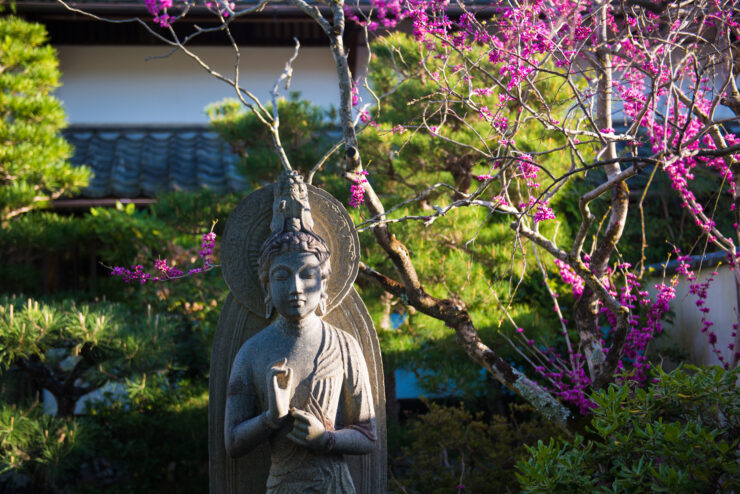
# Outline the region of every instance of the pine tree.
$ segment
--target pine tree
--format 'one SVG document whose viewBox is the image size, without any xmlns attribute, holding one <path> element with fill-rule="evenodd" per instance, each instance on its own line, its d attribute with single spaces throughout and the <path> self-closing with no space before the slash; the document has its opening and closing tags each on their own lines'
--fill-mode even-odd
<svg viewBox="0 0 740 494">
<path fill-rule="evenodd" d="M 32 210 L 44 207 L 51 201 L 67 193 L 74 193 L 87 184 L 91 174 L 88 168 L 72 166 L 68 161 L 73 149 L 59 133 L 66 123 L 62 103 L 50 93 L 59 85 L 58 63 L 55 50 L 47 44 L 47 34 L 43 25 L 30 23 L 15 17 L 0 18 L 0 224 L 6 224 L 10 219 Z"/>
</svg>

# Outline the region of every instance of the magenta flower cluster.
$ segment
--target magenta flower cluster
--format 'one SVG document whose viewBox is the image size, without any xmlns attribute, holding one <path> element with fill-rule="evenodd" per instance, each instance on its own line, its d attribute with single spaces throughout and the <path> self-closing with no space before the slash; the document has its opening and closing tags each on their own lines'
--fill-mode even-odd
<svg viewBox="0 0 740 494">
<path fill-rule="evenodd" d="M 178 16 L 171 13 L 174 6 L 173 0 L 145 0 L 146 7 L 154 22 L 161 27 L 165 28 L 169 27 L 177 20 Z M 216 1 L 207 0 L 202 3 L 209 11 L 226 18 L 233 14 L 236 5 L 235 2 L 224 0 L 214 0 Z M 180 10 L 186 10 L 187 0 L 182 0 Z"/>
<path fill-rule="evenodd" d="M 168 14 L 168 9 L 173 8 L 173 0 L 145 0 L 145 4 L 148 11 L 153 18 L 154 22 L 162 27 L 169 27 L 175 18 Z"/>
<path fill-rule="evenodd" d="M 351 190 L 350 205 L 356 208 L 364 203 L 364 198 L 365 190 L 363 184 L 368 182 L 367 181 L 366 177 L 368 173 L 365 169 L 355 173 L 356 178 L 353 179 L 353 183 L 351 186 Z"/>
<path fill-rule="evenodd" d="M 143 285 L 148 282 L 167 281 L 206 272 L 216 267 L 213 261 L 213 251 L 215 244 L 216 234 L 212 231 L 203 235 L 201 242 L 201 249 L 199 252 L 199 257 L 203 263 L 201 267 L 192 268 L 184 272 L 173 265 L 169 265 L 167 259 L 158 259 L 154 261 L 154 273 L 145 272 L 142 265 L 134 265 L 129 268 L 121 267 L 113 267 L 111 271 L 111 275 L 121 277 L 122 280 L 127 283 L 137 282 Z"/>
<path fill-rule="evenodd" d="M 712 115 L 717 95 L 713 80 L 700 71 L 702 47 L 686 44 L 700 42 L 686 33 L 711 32 L 728 36 L 739 27 L 734 18 L 734 3 L 716 0 L 692 16 L 674 18 L 669 31 L 662 26 L 664 19 L 645 9 L 613 11 L 607 3 L 606 21 L 609 41 L 600 46 L 611 56 L 615 74 L 613 92 L 622 103 L 627 126 L 636 124 L 661 160 L 658 169 L 665 173 L 694 222 L 705 232 L 706 238 L 727 252 L 735 253 L 735 244 L 731 237 L 723 237 L 690 188 L 698 166 L 715 172 L 728 186 L 724 189 L 734 194 L 737 180 L 730 165 L 740 159 L 740 154 L 722 158 L 710 154 L 721 146 L 740 145 L 740 139 L 727 126 L 710 133 L 699 115 Z M 469 53 L 475 45 L 489 49 L 485 74 L 495 74 L 499 87 L 505 89 L 497 104 L 474 99 L 494 96 L 489 76 L 465 79 L 470 88 L 467 97 L 480 118 L 491 123 L 491 131 L 500 135 L 498 142 L 509 154 L 519 155 L 511 171 L 530 191 L 518 209 L 529 214 L 535 224 L 556 217 L 546 200 L 534 198 L 538 168 L 529 155 L 520 155 L 506 121 L 495 120 L 510 113 L 509 106 L 518 89 L 538 71 L 542 58 L 553 58 L 557 67 L 569 72 L 584 61 L 584 47 L 599 47 L 599 38 L 589 5 L 575 0 L 542 1 L 536 0 L 498 4 L 493 20 L 486 25 L 472 12 L 465 12 L 455 21 L 446 14 L 447 0 L 370 0 L 375 11 L 372 20 L 347 7 L 347 17 L 371 30 L 394 27 L 402 20 L 409 22 L 416 40 L 430 56 L 446 62 L 450 53 Z M 645 292 L 628 264 L 621 264 L 608 271 L 607 290 L 625 307 L 630 308 L 629 331 L 619 366 L 634 383 L 645 383 L 649 366 L 644 354 L 647 344 L 662 331 L 661 321 L 667 313 L 679 278 L 656 285 L 654 297 Z M 585 411 L 592 406 L 584 394 L 590 384 L 582 356 L 570 349 L 565 361 L 552 354 L 552 369 L 538 366 L 538 374 L 550 380 L 557 395 Z M 691 289 L 704 316 L 701 327 L 717 354 L 717 337 L 707 316 L 706 291 L 711 280 L 701 283 L 689 278 Z M 567 263 L 556 261 L 562 280 L 570 286 L 575 298 L 581 297 L 586 288 L 583 280 Z M 603 142 L 620 139 L 634 152 L 642 143 L 608 126 L 590 129 Z M 440 96 L 446 98 L 450 91 L 439 69 L 428 75 L 439 84 Z M 605 328 L 615 327 L 616 317 L 602 305 L 600 311 Z M 568 123 L 549 115 L 542 117 L 544 126 L 567 127 Z M 691 88 L 687 98 L 677 97 L 670 88 Z M 671 46 L 682 46 L 682 61 L 678 64 Z M 597 93 L 588 89 L 579 96 L 591 102 Z M 611 339 L 607 331 L 601 343 L 607 353 Z M 481 182 L 493 179 L 491 174 L 475 176 Z M 535 341 L 518 332 L 529 348 Z M 427 126 L 432 135 L 439 135 L 438 126 Z M 451 64 L 443 69 L 456 73 L 460 68 Z M 581 143 L 575 135 L 568 138 L 575 145 Z M 616 279 L 625 279 L 620 287 Z"/>
<path fill-rule="evenodd" d="M 648 345 L 663 329 L 661 322 L 670 309 L 669 302 L 676 297 L 675 286 L 679 280 L 674 278 L 669 284 L 659 283 L 655 285 L 656 294 L 652 299 L 648 292 L 641 289 L 641 284 L 628 263 L 620 263 L 615 269 L 609 268 L 607 275 L 606 286 L 611 295 L 617 298 L 621 305 L 630 309 L 627 338 L 622 349 L 622 357 L 617 366 L 621 380 L 627 379 L 636 385 L 641 386 L 647 382 L 650 365 L 644 353 Z M 552 349 L 548 349 L 544 352 L 550 367 L 541 366 L 536 368 L 537 373 L 552 382 L 552 390 L 557 396 L 579 408 L 583 414 L 594 406 L 586 394 L 591 383 L 585 371 L 584 355 L 569 349 L 568 358 L 564 359 Z M 582 296 L 585 288 L 584 281 L 571 266 L 561 260 L 555 260 L 561 279 L 570 286 L 576 300 Z M 608 331 L 601 339 L 600 344 L 606 355 L 610 349 L 610 341 L 608 329 L 616 326 L 616 316 L 600 303 L 600 313 L 604 319 L 604 326 Z M 625 284 L 618 288 L 613 281 L 617 273 L 624 276 Z M 564 328 L 568 324 L 555 306 Z M 583 264 L 589 268 L 589 258 L 584 258 Z M 567 338 L 567 331 L 562 335 Z"/>
<path fill-rule="evenodd" d="M 555 259 L 554 261 L 559 270 L 560 276 L 565 283 L 571 286 L 573 295 L 577 298 L 581 296 L 583 292 L 585 284 L 583 279 L 576 274 L 572 267 L 559 259 Z"/>
<path fill-rule="evenodd" d="M 607 41 L 601 45 L 590 3 L 574 0 L 499 2 L 492 21 L 484 25 L 474 13 L 464 12 L 455 20 L 446 15 L 450 0 L 370 0 L 373 12 L 371 16 L 346 5 L 345 17 L 371 31 L 392 28 L 406 20 L 419 46 L 427 50 L 426 55 L 445 62 L 444 68 L 429 73 L 445 100 L 453 90 L 445 86 L 444 69 L 456 74 L 471 67 L 448 64 L 450 53 L 470 53 L 474 46 L 486 48 L 486 76 L 477 80 L 463 72 L 467 93 L 461 96 L 484 122 L 488 122 L 500 148 L 513 164 L 507 171 L 523 186 L 518 212 L 530 216 L 534 224 L 556 218 L 546 198 L 537 198 L 539 166 L 532 157 L 517 149 L 514 125 L 510 125 L 511 106 L 521 88 L 537 75 L 543 59 L 554 60 L 555 69 L 548 65 L 547 71 L 564 77 L 580 70 L 596 50 L 610 56 L 615 74 L 612 91 L 621 104 L 627 127 L 639 128 L 654 154 L 659 157 L 658 170 L 666 175 L 689 215 L 710 241 L 733 256 L 729 262 L 734 266 L 735 241 L 719 232 L 715 223 L 690 188 L 695 175 L 701 167 L 719 176 L 726 185 L 724 192 L 735 193 L 737 183 L 730 164 L 740 160 L 740 153 L 720 158 L 711 153 L 721 147 L 740 144 L 740 138 L 727 127 L 708 129 L 700 115 L 713 115 L 717 98 L 716 82 L 701 70 L 703 49 L 685 33 L 710 33 L 718 38 L 732 38 L 740 26 L 734 21 L 735 3 L 727 0 L 714 0 L 696 15 L 675 18 L 668 30 L 663 18 L 645 9 L 606 4 Z M 679 278 L 655 285 L 656 294 L 651 297 L 626 262 L 608 269 L 605 284 L 608 292 L 630 311 L 628 333 L 619 367 L 626 379 L 638 385 L 645 383 L 650 366 L 644 354 L 648 344 L 660 332 Z M 547 365 L 536 366 L 536 373 L 552 383 L 552 391 L 563 400 L 576 406 L 585 414 L 593 406 L 586 394 L 590 384 L 585 357 L 568 345 L 568 356 L 561 356 L 552 349 L 543 350 Z M 702 316 L 702 331 L 723 365 L 730 365 L 717 346 L 717 339 L 706 303 L 708 287 L 713 278 L 700 283 L 683 257 L 678 272 L 687 278 Z M 566 138 L 575 146 L 584 135 L 604 143 L 620 140 L 634 153 L 643 144 L 627 134 L 593 123 Z M 141 266 L 113 270 L 127 282 L 166 279 L 187 275 L 178 272 L 164 260 L 155 263 L 155 274 L 146 274 Z M 556 260 L 560 276 L 578 300 L 587 288 L 586 283 L 569 264 Z M 169 27 L 173 0 L 144 0 L 156 23 Z M 358 208 L 364 201 L 367 171 L 360 171 L 352 181 L 350 205 Z M 609 328 L 615 326 L 616 316 L 602 304 L 600 314 L 605 332 L 600 344 L 608 354 L 611 343 Z M 536 116 L 546 129 L 570 129 L 569 116 L 551 115 L 545 112 Z M 225 17 L 234 6 L 220 0 L 205 5 Z M 209 248 L 205 237 L 201 255 L 204 269 L 212 266 L 212 242 Z M 592 88 L 579 92 L 587 108 L 596 95 Z M 367 109 L 356 109 L 363 124 L 375 125 Z M 520 327 L 517 334 L 530 349 L 536 344 Z M 360 104 L 358 87 L 354 84 L 350 100 L 355 108 Z M 439 136 L 444 122 L 426 127 L 432 136 Z M 490 174 L 475 176 L 481 183 L 495 178 Z M 391 130 L 395 134 L 406 132 L 406 128 L 398 124 Z M 681 46 L 682 54 L 677 58 L 670 46 Z M 555 305 L 564 329 L 569 325 Z M 683 88 L 691 88 L 688 97 L 679 97 Z M 496 191 L 502 204 L 506 192 Z M 731 345 L 736 362 L 740 355 Z M 588 258 L 581 260 L 588 270 Z"/>
</svg>

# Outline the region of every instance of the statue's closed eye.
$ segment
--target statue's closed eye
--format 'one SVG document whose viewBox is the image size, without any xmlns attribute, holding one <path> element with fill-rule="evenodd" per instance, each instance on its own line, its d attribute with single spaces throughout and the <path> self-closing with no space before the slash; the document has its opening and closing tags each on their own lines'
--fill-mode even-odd
<svg viewBox="0 0 740 494">
<path fill-rule="evenodd" d="M 279 268 L 274 270 L 271 274 L 272 278 L 278 281 L 282 281 L 287 280 L 290 276 L 290 272 L 287 270 L 283 268 Z"/>
</svg>

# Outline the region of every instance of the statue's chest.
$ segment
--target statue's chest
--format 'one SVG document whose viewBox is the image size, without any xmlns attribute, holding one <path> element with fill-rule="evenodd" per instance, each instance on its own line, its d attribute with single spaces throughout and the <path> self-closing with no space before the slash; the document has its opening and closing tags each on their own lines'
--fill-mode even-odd
<svg viewBox="0 0 740 494">
<path fill-rule="evenodd" d="M 336 351 L 337 347 L 327 348 L 322 337 L 274 342 L 262 352 L 255 378 L 258 382 L 266 382 L 266 377 L 271 366 L 286 361 L 285 366 L 291 369 L 291 378 L 293 391 L 290 405 L 305 410 L 305 404 L 311 400 L 311 395 L 320 401 L 325 402 L 327 397 L 331 401 L 336 401 L 330 398 L 337 394 L 331 391 L 340 389 L 344 372 L 340 354 Z"/>
</svg>

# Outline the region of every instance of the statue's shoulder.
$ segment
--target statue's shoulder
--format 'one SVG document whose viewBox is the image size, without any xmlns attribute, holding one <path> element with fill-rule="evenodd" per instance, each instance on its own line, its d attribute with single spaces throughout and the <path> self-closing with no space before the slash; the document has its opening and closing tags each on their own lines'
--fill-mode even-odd
<svg viewBox="0 0 740 494">
<path fill-rule="evenodd" d="M 249 360 L 253 358 L 254 354 L 260 351 L 260 349 L 264 350 L 274 338 L 274 324 L 269 324 L 269 325 L 245 340 L 242 344 L 237 353 L 236 358 Z"/>
</svg>

